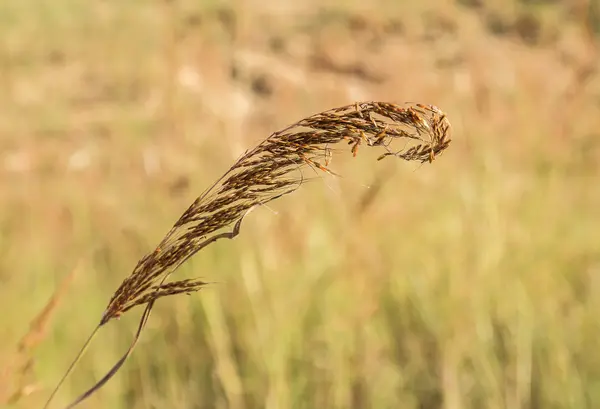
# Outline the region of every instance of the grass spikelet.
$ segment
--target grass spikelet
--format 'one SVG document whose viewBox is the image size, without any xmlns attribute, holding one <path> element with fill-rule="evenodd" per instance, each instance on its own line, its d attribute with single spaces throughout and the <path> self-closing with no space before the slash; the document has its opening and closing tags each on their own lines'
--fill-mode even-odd
<svg viewBox="0 0 600 409">
<path fill-rule="evenodd" d="M 43 342 L 47 335 L 47 329 L 60 303 L 64 298 L 69 287 L 80 267 L 79 263 L 61 282 L 51 297 L 42 309 L 30 323 L 28 332 L 19 340 L 14 359 L 2 368 L 0 372 L 0 404 L 14 404 L 23 397 L 33 392 L 38 390 L 38 386 L 27 382 L 26 378 L 32 371 L 34 364 L 33 354 L 38 345 Z M 16 379 L 16 382 L 9 382 L 12 378 Z"/>
<path fill-rule="evenodd" d="M 329 167 L 333 154 L 342 150 L 332 148 L 337 145 L 349 145 L 351 155 L 356 156 L 364 146 L 381 150 L 380 160 L 390 156 L 409 161 L 431 162 L 450 145 L 450 125 L 444 113 L 435 106 L 418 104 L 403 106 L 382 102 L 360 102 L 315 114 L 274 133 L 254 148 L 244 153 L 222 177 L 191 204 L 155 249 L 140 260 L 132 272 L 120 285 L 110 300 L 95 330 L 46 403 L 46 408 L 99 328 L 136 306 L 145 306 L 135 337 L 128 351 L 99 382 L 74 401 L 68 408 L 75 406 L 95 392 L 111 378 L 123 364 L 133 349 L 148 319 L 155 301 L 163 297 L 198 291 L 208 283 L 198 280 L 187 280 L 168 283 L 164 283 L 176 269 L 196 253 L 213 242 L 222 238 L 232 239 L 239 234 L 242 220 L 252 209 L 295 191 L 308 180 L 305 170 L 335 174 Z"/>
</svg>

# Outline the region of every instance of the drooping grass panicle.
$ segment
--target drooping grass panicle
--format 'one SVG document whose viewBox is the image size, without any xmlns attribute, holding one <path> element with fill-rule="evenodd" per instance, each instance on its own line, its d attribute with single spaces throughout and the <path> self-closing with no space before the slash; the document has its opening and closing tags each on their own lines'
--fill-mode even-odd
<svg viewBox="0 0 600 409">
<path fill-rule="evenodd" d="M 353 104 L 315 114 L 274 133 L 254 148 L 244 153 L 222 177 L 191 204 L 155 249 L 140 260 L 130 275 L 123 281 L 110 300 L 102 316 L 99 327 L 138 305 L 146 305 L 137 334 L 128 352 L 109 372 L 106 377 L 73 403 L 79 403 L 105 383 L 121 366 L 135 345 L 156 300 L 169 295 L 194 292 L 205 286 L 206 282 L 198 280 L 187 280 L 170 283 L 164 283 L 178 267 L 201 249 L 221 238 L 234 238 L 239 232 L 242 220 L 252 209 L 295 191 L 308 179 L 305 170 L 335 174 L 329 167 L 333 154 L 342 151 L 337 145 L 346 144 L 354 157 L 363 146 L 381 150 L 380 159 L 393 156 L 409 161 L 430 162 L 447 148 L 450 142 L 450 124 L 443 112 L 435 106 L 418 104 L 402 106 L 384 102 L 358 102 Z"/>
</svg>

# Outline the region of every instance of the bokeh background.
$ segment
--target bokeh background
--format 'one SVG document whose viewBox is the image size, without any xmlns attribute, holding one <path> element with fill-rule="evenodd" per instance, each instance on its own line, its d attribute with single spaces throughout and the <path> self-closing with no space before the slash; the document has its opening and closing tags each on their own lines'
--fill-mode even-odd
<svg viewBox="0 0 600 409">
<path fill-rule="evenodd" d="M 237 238 L 208 246 L 177 272 L 179 278 L 200 276 L 217 283 L 197 294 L 159 300 L 137 350 L 116 377 L 81 407 L 94 408 L 271 408 L 390 408 L 439 409 L 599 408 L 600 402 L 600 76 L 599 72 L 600 4 L 597 0 L 258 1 L 176 0 L 2 0 L 0 8 L 0 406 L 26 408 L 41 406 L 99 319 L 111 295 L 144 254 L 153 248 L 188 205 L 246 150 L 278 129 L 316 112 L 361 100 L 431 103 L 446 111 L 453 126 L 453 143 L 433 164 L 417 165 L 396 160 L 375 161 L 368 149 L 332 159 L 331 167 L 345 177 L 327 177 L 250 214 Z M 104 328 L 54 402 L 63 405 L 98 380 L 125 350 L 136 328 L 139 308 Z"/>
</svg>

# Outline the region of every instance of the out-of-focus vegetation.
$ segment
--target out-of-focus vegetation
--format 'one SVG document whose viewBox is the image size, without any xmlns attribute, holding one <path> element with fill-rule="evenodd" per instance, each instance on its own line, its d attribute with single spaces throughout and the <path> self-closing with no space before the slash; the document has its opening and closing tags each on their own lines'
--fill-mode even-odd
<svg viewBox="0 0 600 409">
<path fill-rule="evenodd" d="M 313 113 L 359 100 L 414 101 L 435 104 L 447 112 L 455 130 L 451 148 L 431 165 L 417 166 L 396 161 L 374 162 L 367 152 L 330 164 L 343 178 L 328 177 L 249 215 L 239 237 L 207 247 L 175 274 L 180 278 L 200 276 L 217 283 L 197 294 L 159 301 L 137 350 L 121 372 L 85 405 L 91 408 L 477 408 L 595 408 L 600 406 L 600 144 L 599 5 L 597 1 L 295 1 L 62 1 L 4 0 L 0 5 L 0 372 L 0 400 L 10 407 L 40 407 L 98 320 L 111 295 L 141 256 L 154 247 L 187 206 L 246 150 L 277 129 Z M 54 403 L 65 403 L 91 384 L 123 353 L 135 330 L 135 311 L 103 330 Z"/>
</svg>

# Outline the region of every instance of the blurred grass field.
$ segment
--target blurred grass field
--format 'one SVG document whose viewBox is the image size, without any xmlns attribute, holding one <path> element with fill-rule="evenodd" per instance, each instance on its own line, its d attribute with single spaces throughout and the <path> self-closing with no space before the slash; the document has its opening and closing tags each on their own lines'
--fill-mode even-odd
<svg viewBox="0 0 600 409">
<path fill-rule="evenodd" d="M 74 277 L 34 351 L 31 370 L 9 376 L 0 393 L 26 386 L 24 394 L 6 407 L 40 407 L 99 319 L 112 293 L 144 254 L 152 249 L 191 202 L 249 148 L 278 129 L 311 114 L 359 100 L 432 103 L 447 112 L 454 129 L 453 142 L 440 160 L 421 166 L 390 160 L 378 161 L 367 151 L 331 163 L 344 178 L 328 177 L 249 215 L 238 238 L 210 245 L 177 272 L 178 277 L 203 277 L 216 283 L 196 295 L 160 300 L 136 351 L 120 373 L 82 407 L 95 408 L 401 408 L 405 409 L 600 408 L 600 80 L 597 50 L 600 14 L 599 2 L 455 1 L 308 1 L 64 1 L 3 0 L 0 11 L 0 376 L 13 360 L 19 340 L 70 271 Z M 105 328 L 54 402 L 65 404 L 99 379 L 124 351 L 132 337 L 140 311 L 135 310 Z"/>
</svg>

